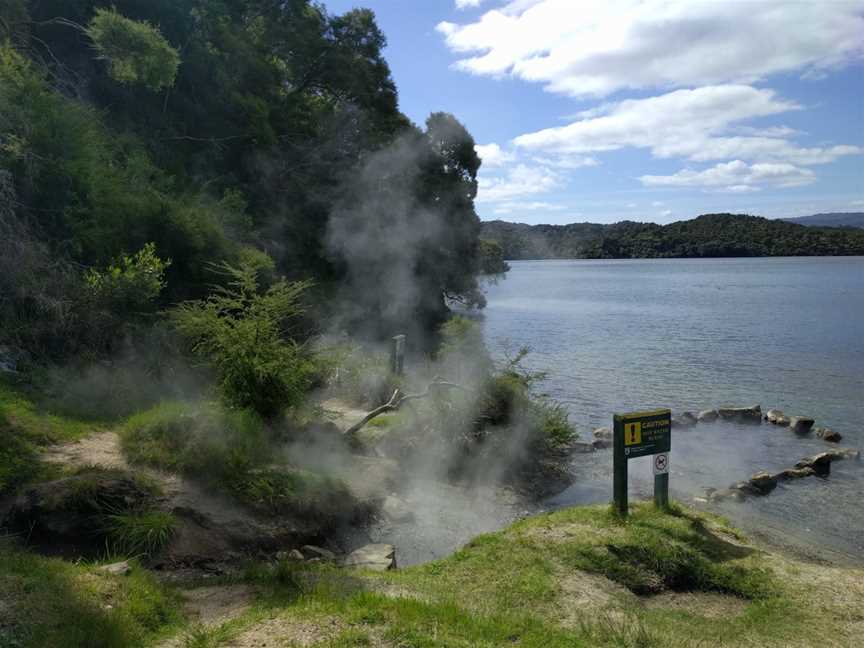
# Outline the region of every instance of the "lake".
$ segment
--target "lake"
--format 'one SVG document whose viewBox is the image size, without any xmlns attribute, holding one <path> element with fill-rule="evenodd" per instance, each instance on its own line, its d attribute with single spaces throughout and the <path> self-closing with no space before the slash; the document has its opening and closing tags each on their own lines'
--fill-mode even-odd
<svg viewBox="0 0 864 648">
<path fill-rule="evenodd" d="M 755 404 L 816 418 L 816 426 L 830 427 L 845 436 L 839 447 L 864 447 L 864 257 L 832 258 L 516 261 L 504 279 L 487 286 L 488 304 L 482 322 L 487 343 L 497 358 L 524 345 L 533 349 L 524 365 L 549 373 L 542 390 L 566 405 L 584 440 L 590 438 L 593 427 L 611 425 L 612 413 L 669 406 L 673 412 Z M 828 479 L 810 478 L 780 485 L 769 497 L 711 506 L 748 530 L 794 549 L 813 546 L 840 559 L 860 560 L 864 555 L 864 463 L 836 462 Z M 708 487 L 723 488 L 758 471 L 788 468 L 801 458 L 836 446 L 812 437 L 798 438 L 786 428 L 720 423 L 673 431 L 670 486 L 673 496 L 689 504 Z M 574 457 L 577 484 L 548 502 L 549 507 L 606 501 L 611 498 L 611 450 Z M 649 496 L 652 483 L 649 458 L 629 462 L 633 496 Z"/>
</svg>

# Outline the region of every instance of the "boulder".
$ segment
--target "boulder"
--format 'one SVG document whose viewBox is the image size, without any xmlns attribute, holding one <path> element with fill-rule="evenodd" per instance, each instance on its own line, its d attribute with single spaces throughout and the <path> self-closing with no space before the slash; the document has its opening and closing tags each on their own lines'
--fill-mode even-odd
<svg viewBox="0 0 864 648">
<path fill-rule="evenodd" d="M 296 549 L 293 549 L 289 551 L 280 551 L 275 554 L 275 558 L 280 561 L 289 561 L 302 562 L 305 558 L 302 552 Z"/>
<path fill-rule="evenodd" d="M 804 416 L 793 416 L 789 418 L 789 426 L 792 431 L 798 434 L 809 434 L 815 422 L 812 418 Z"/>
<path fill-rule="evenodd" d="M 765 420 L 771 423 L 779 425 L 788 425 L 789 421 L 788 419 L 782 411 L 777 409 L 769 409 L 765 416 Z"/>
<path fill-rule="evenodd" d="M 395 522 L 407 522 L 414 519 L 414 513 L 405 501 L 393 495 L 388 495 L 384 500 L 382 507 L 382 511 L 387 518 Z"/>
<path fill-rule="evenodd" d="M 335 553 L 326 549 L 312 545 L 303 545 L 300 550 L 304 558 L 309 559 L 318 559 L 326 561 L 335 561 L 336 557 Z"/>
<path fill-rule="evenodd" d="M 368 544 L 352 552 L 344 559 L 343 564 L 348 567 L 369 569 L 375 571 L 387 571 L 396 567 L 395 549 L 392 545 L 386 544 Z"/>
<path fill-rule="evenodd" d="M 781 471 L 773 475 L 774 479 L 779 482 L 803 478 L 816 475 L 815 469 L 808 467 L 804 468 L 792 468 Z"/>
<path fill-rule="evenodd" d="M 760 471 L 752 476 L 747 482 L 744 482 L 740 489 L 755 495 L 767 495 L 777 487 L 777 479 L 766 471 Z"/>
<path fill-rule="evenodd" d="M 719 415 L 717 410 L 712 409 L 710 410 L 706 410 L 700 411 L 696 417 L 698 422 L 702 423 L 704 422 L 706 423 L 716 421 Z"/>
<path fill-rule="evenodd" d="M 761 405 L 754 405 L 750 407 L 733 407 L 719 408 L 717 411 L 721 419 L 729 421 L 753 423 L 761 423 L 762 419 Z"/>
<path fill-rule="evenodd" d="M 97 569 L 100 571 L 115 576 L 123 576 L 127 574 L 131 571 L 131 567 L 127 561 L 123 561 L 102 566 Z"/>
<path fill-rule="evenodd" d="M 814 429 L 814 431 L 817 437 L 822 439 L 827 442 L 836 443 L 840 442 L 842 439 L 842 435 L 828 428 L 819 427 Z"/>
<path fill-rule="evenodd" d="M 840 449 L 827 451 L 819 454 L 804 458 L 795 465 L 796 468 L 811 468 L 818 475 L 824 476 L 830 474 L 830 464 L 834 461 L 846 459 L 860 459 L 860 451 L 852 449 Z"/>
<path fill-rule="evenodd" d="M 613 434 L 612 430 L 606 427 L 600 427 L 593 430 L 593 440 L 592 444 L 595 449 L 601 449 L 611 447 L 613 444 Z"/>
</svg>

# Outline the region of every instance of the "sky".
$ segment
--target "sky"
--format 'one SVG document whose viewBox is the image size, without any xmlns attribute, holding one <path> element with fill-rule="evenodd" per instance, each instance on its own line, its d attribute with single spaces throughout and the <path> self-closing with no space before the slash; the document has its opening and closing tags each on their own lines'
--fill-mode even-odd
<svg viewBox="0 0 864 648">
<path fill-rule="evenodd" d="M 329 12 L 338 14 L 358 6 L 372 9 L 389 42 L 385 54 L 399 90 L 400 109 L 420 126 L 432 111 L 453 113 L 471 131 L 482 159 L 476 208 L 482 219 L 532 223 L 647 221 L 666 223 L 718 212 L 745 213 L 775 218 L 834 211 L 864 211 L 864 0 L 324 0 Z"/>
</svg>

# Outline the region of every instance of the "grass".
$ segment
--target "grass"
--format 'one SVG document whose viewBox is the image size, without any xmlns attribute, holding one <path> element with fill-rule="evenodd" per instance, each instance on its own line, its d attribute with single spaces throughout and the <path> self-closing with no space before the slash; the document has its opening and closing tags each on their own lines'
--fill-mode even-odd
<svg viewBox="0 0 864 648">
<path fill-rule="evenodd" d="M 109 542 L 113 551 L 119 554 L 149 556 L 157 554 L 162 547 L 166 545 L 173 535 L 176 520 L 171 513 L 160 511 L 149 511 L 108 515 L 106 522 Z"/>
<path fill-rule="evenodd" d="M 78 420 L 55 415 L 42 410 L 21 390 L 0 379 L 0 436 L 4 440 L 0 447 L 0 496 L 12 494 L 28 483 L 52 477 L 56 474 L 58 468 L 42 463 L 39 458 L 39 448 L 53 444 L 78 439 L 93 431 L 94 426 L 91 422 Z"/>
<path fill-rule="evenodd" d="M 4 592 L 0 606 L 0 646 L 7 648 L 41 648 L 49 646 L 62 646 L 66 648 L 133 648 L 147 645 L 154 639 L 168 633 L 181 623 L 177 594 L 159 583 L 148 573 L 133 563 L 131 573 L 122 577 L 113 577 L 99 571 L 96 565 L 74 564 L 57 559 L 44 558 L 16 550 L 8 546 L 0 546 L 0 591 Z"/>
<path fill-rule="evenodd" d="M 854 596 L 838 596 L 831 578 L 819 584 L 805 566 L 798 577 L 790 561 L 748 547 L 736 531 L 717 518 L 677 508 L 664 515 L 649 504 L 639 504 L 624 522 L 605 507 L 581 507 L 529 518 L 499 532 L 481 536 L 445 560 L 385 573 L 347 572 L 334 567 L 284 563 L 276 567 L 258 567 L 246 576 L 264 592 L 257 608 L 247 618 L 202 634 L 195 646 L 225 646 L 264 617 L 282 619 L 289 629 L 292 623 L 319 626 L 318 648 L 385 645 L 419 648 L 518 646 L 530 648 L 712 646 L 795 646 L 853 645 L 854 621 L 862 618 Z M 851 582 L 862 593 L 861 572 L 837 572 Z"/>
<path fill-rule="evenodd" d="M 259 417 L 246 411 L 228 410 L 212 403 L 189 403 L 176 402 L 163 404 L 130 417 L 121 432 L 124 453 L 131 462 L 191 476 L 229 493 L 241 501 L 259 510 L 275 515 L 289 513 L 302 517 L 345 519 L 351 516 L 357 504 L 347 487 L 340 481 L 285 465 L 272 465 L 278 457 L 269 431 Z"/>
<path fill-rule="evenodd" d="M 0 549 L 0 646 L 140 646 L 174 632 L 183 648 L 252 645 L 246 631 L 255 630 L 258 645 L 291 645 L 292 636 L 316 636 L 315 648 L 347 648 L 384 645 L 405 648 L 462 648 L 516 646 L 526 648 L 748 646 L 855 646 L 861 621 L 860 602 L 864 592 L 864 572 L 794 562 L 747 546 L 740 535 L 720 519 L 678 508 L 665 515 L 648 504 L 638 504 L 628 520 L 619 519 L 605 507 L 580 507 L 529 518 L 501 531 L 481 536 L 445 560 L 385 573 L 349 571 L 330 565 L 289 562 L 252 564 L 245 575 L 207 581 L 207 585 L 253 584 L 259 595 L 251 608 L 214 626 L 189 625 L 177 616 L 177 596 L 135 566 L 130 577 L 108 577 L 94 568 Z M 631 551 L 618 557 L 627 570 L 599 556 L 623 550 Z M 656 586 L 646 591 L 642 577 Z"/>
</svg>

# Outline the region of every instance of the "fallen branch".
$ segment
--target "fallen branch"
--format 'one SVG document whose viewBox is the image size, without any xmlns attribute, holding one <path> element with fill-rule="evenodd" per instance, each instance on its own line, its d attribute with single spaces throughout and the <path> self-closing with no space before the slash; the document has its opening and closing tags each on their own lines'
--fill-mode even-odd
<svg viewBox="0 0 864 648">
<path fill-rule="evenodd" d="M 436 378 L 427 387 L 423 392 L 412 394 L 402 394 L 398 388 L 396 389 L 388 402 L 369 412 L 359 421 L 344 431 L 343 434 L 350 437 L 354 435 L 373 419 L 383 414 L 393 411 L 398 411 L 403 404 L 429 396 L 433 389 L 445 387 L 467 391 L 471 390 L 461 385 Z"/>
</svg>

